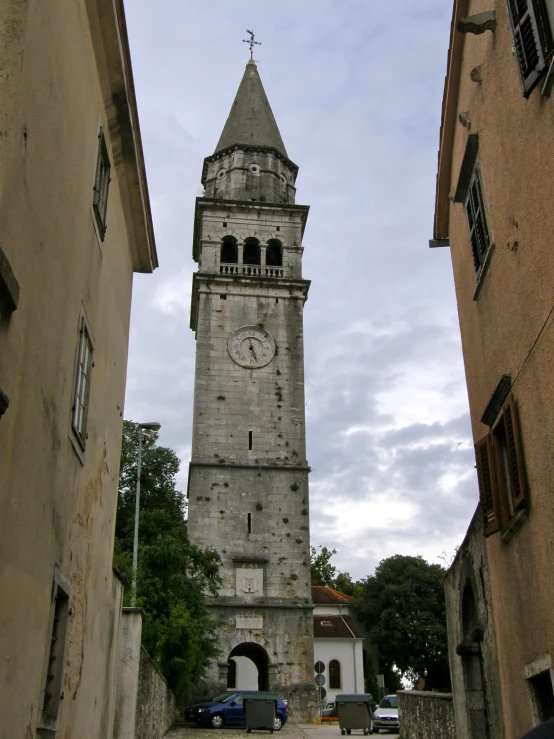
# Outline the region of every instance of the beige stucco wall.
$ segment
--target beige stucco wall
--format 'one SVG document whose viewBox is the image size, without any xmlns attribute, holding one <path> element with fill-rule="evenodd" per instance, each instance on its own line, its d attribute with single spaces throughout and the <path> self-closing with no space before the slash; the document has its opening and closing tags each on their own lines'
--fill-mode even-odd
<svg viewBox="0 0 554 739">
<path fill-rule="evenodd" d="M 536 720 L 523 668 L 543 655 L 554 652 L 554 613 L 551 606 L 554 589 L 554 572 L 551 565 L 554 546 L 554 511 L 552 500 L 554 417 L 554 372 L 554 334 L 551 314 L 554 282 L 552 184 L 554 99 L 542 97 L 540 84 L 526 101 L 522 96 L 504 0 L 469 2 L 468 15 L 496 9 L 497 32 L 465 36 L 459 97 L 448 104 L 469 115 L 472 133 L 479 133 L 479 155 L 485 197 L 488 203 L 490 229 L 495 248 L 477 300 L 472 299 L 477 288 L 463 204 L 450 204 L 449 232 L 474 438 L 478 440 L 490 430 L 479 420 L 502 374 L 511 374 L 519 418 L 530 499 L 529 519 L 509 543 L 503 543 L 499 532 L 486 540 L 493 611 L 497 639 L 502 706 L 507 739 L 520 737 Z M 457 122 L 454 137 L 451 195 L 455 190 L 469 131 Z M 481 83 L 471 81 L 470 70 L 480 66 Z"/>
<path fill-rule="evenodd" d="M 29 0 L 27 14 L 19 14 L 20 44 L 1 45 L 0 54 L 21 65 L 18 84 L 0 88 L 0 110 L 7 94 L 14 113 L 3 122 L 7 143 L 0 151 L 3 173 L 0 207 L 0 242 L 21 289 L 18 310 L 0 320 L 0 386 L 11 402 L 0 422 L 0 714 L 0 739 L 34 736 L 41 698 L 55 564 L 72 587 L 60 723 L 56 736 L 106 739 L 111 735 L 114 675 L 121 588 L 111 572 L 129 327 L 133 264 L 122 200 L 124 196 L 116 167 L 112 167 L 105 242 L 98 242 L 91 207 L 100 124 L 106 132 L 109 127 L 88 25 L 89 1 L 64 0 L 52 4 Z M 72 397 L 80 313 L 85 312 L 94 342 L 94 349 L 86 448 L 80 459 L 70 439 Z M 3 1 L 1 13 L 11 4 Z M 11 2 L 20 9 L 27 4 Z"/>
</svg>

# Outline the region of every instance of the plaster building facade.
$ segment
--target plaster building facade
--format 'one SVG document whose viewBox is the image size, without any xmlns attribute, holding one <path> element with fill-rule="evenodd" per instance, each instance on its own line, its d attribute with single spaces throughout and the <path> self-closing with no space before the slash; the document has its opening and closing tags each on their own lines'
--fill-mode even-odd
<svg viewBox="0 0 554 739">
<path fill-rule="evenodd" d="M 321 662 L 324 667 L 320 674 L 325 678 L 324 687 L 325 691 L 322 695 L 323 702 L 334 702 L 337 694 L 365 693 L 364 664 L 364 634 L 351 611 L 351 604 L 355 599 L 328 586 L 312 586 L 312 597 L 314 604 L 313 626 L 314 630 L 314 655 L 315 663 Z"/>
<path fill-rule="evenodd" d="M 554 3 L 547 0 L 455 0 L 442 115 L 433 246 L 450 246 L 459 316 L 481 501 L 483 546 L 488 569 L 488 620 L 475 592 L 478 626 L 484 630 L 483 640 L 469 640 L 487 665 L 487 630 L 493 625 L 496 648 L 501 717 L 505 739 L 518 739 L 533 726 L 554 714 L 552 658 L 554 651 L 554 571 L 551 564 L 554 547 L 554 509 L 552 502 L 554 415 L 554 309 L 553 305 L 554 261 L 551 242 L 554 226 L 552 166 L 554 159 L 553 118 Z M 484 726 L 488 736 L 495 736 L 491 725 Z M 464 620 L 460 603 L 455 618 Z"/>
<path fill-rule="evenodd" d="M 257 666 L 258 688 L 276 690 L 287 699 L 297 719 L 309 719 L 314 712 L 312 603 L 310 581 L 308 464 L 306 459 L 303 348 L 303 311 L 310 283 L 302 277 L 302 240 L 309 207 L 295 204 L 296 165 L 289 159 L 254 62 L 249 61 L 215 152 L 205 160 L 202 179 L 206 194 L 196 200 L 193 256 L 199 267 L 193 278 L 191 321 L 197 344 L 192 453 L 189 478 L 189 536 L 202 547 L 213 547 L 221 554 L 223 585 L 219 596 L 212 604 L 214 615 L 220 622 L 219 637 L 222 656 L 220 663 L 211 665 L 203 693 L 213 695 L 233 684 L 228 660 L 245 656 Z"/>
<path fill-rule="evenodd" d="M 115 667 L 122 584 L 112 570 L 112 560 L 133 272 L 152 272 L 157 263 L 122 0 L 66 0 L 44 3 L 33 0 L 7 0 L 0 4 L 1 105 L 0 168 L 0 678 L 0 739 L 43 737 L 106 739 L 112 735 Z"/>
</svg>

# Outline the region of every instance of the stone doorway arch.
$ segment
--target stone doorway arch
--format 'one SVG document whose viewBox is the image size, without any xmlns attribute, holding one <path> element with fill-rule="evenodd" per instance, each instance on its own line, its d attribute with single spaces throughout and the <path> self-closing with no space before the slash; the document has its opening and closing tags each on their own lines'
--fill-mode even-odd
<svg viewBox="0 0 554 739">
<path fill-rule="evenodd" d="M 463 641 L 456 648 L 457 653 L 461 656 L 462 661 L 470 739 L 487 739 L 491 736 L 486 708 L 485 691 L 483 672 L 483 661 L 481 649 L 481 644 L 483 637 L 483 629 L 480 623 L 472 579 L 467 577 L 463 587 L 461 609 Z"/>
<path fill-rule="evenodd" d="M 239 658 L 244 658 L 252 663 L 257 670 L 257 686 L 244 686 L 245 688 L 254 689 L 265 691 L 269 690 L 269 657 L 265 649 L 260 645 L 253 642 L 244 642 L 233 648 L 228 657 L 228 660 L 233 660 L 237 666 L 236 678 L 237 682 L 236 686 L 238 690 L 244 687 L 240 684 L 241 678 L 241 662 Z"/>
</svg>

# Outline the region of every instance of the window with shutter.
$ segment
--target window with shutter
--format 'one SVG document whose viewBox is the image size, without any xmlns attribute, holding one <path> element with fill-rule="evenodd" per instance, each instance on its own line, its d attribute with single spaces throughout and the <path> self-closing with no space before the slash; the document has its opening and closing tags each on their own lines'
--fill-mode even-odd
<svg viewBox="0 0 554 739">
<path fill-rule="evenodd" d="M 521 511 L 527 507 L 528 495 L 525 479 L 522 447 L 513 395 L 510 394 L 501 411 L 490 433 L 475 444 L 475 449 L 480 498 L 484 522 L 484 533 L 486 537 L 500 530 L 504 531 L 510 527 L 513 533 L 512 523 Z"/>
<path fill-rule="evenodd" d="M 552 33 L 544 0 L 507 0 L 515 50 L 524 96 L 529 96 L 546 68 L 546 62 L 553 49 Z"/>
<path fill-rule="evenodd" d="M 488 435 L 475 444 L 475 450 L 477 465 L 477 470 L 481 504 L 484 521 L 484 533 L 486 537 L 500 530 L 500 523 L 498 511 L 498 493 L 497 489 L 495 468 L 491 437 Z"/>
<path fill-rule="evenodd" d="M 479 273 L 483 265 L 490 244 L 490 240 L 485 213 L 481 186 L 477 166 L 475 168 L 471 178 L 465 203 L 466 213 L 468 222 L 474 267 L 476 272 Z"/>
<path fill-rule="evenodd" d="M 527 494 L 523 464 L 523 458 L 515 405 L 513 396 L 510 395 L 503 409 L 503 418 L 506 452 L 507 467 L 511 499 L 515 511 L 526 505 L 527 501 Z"/>
</svg>

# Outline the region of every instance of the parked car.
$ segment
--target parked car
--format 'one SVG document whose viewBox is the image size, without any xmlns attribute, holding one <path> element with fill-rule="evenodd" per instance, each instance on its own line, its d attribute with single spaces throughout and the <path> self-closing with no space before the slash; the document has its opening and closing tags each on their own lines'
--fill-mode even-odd
<svg viewBox="0 0 554 739">
<path fill-rule="evenodd" d="M 384 696 L 376 710 L 374 711 L 372 724 L 374 733 L 381 731 L 394 730 L 398 732 L 399 728 L 398 697 L 394 694 Z"/>
<path fill-rule="evenodd" d="M 324 717 L 338 717 L 337 707 L 335 702 L 328 702 L 323 710 L 322 709 L 321 716 Z"/>
<path fill-rule="evenodd" d="M 205 726 L 218 729 L 224 726 L 234 726 L 245 725 L 245 717 L 243 703 L 244 695 L 256 691 L 228 691 L 215 697 L 210 701 L 188 707 L 185 712 L 185 718 L 194 722 L 201 726 Z M 279 731 L 287 720 L 287 706 L 283 700 L 278 699 L 276 715 L 273 727 L 273 731 Z"/>
</svg>

